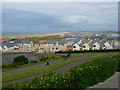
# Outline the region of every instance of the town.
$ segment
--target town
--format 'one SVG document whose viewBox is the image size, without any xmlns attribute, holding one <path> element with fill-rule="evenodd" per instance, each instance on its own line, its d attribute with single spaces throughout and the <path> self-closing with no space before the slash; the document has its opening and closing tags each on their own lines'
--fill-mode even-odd
<svg viewBox="0 0 120 90">
<path fill-rule="evenodd" d="M 63 38 L 54 40 L 27 40 L 26 38 L 22 39 L 17 38 L 15 37 L 11 37 L 7 39 L 3 39 L 1 40 L 2 44 L 2 46 L 0 46 L 0 51 L 3 52 L 32 52 L 45 53 L 50 52 L 67 51 L 73 51 L 90 50 L 105 50 L 112 49 L 110 50 L 120 49 L 120 43 L 117 38 L 113 39 L 99 38 L 93 37 L 95 38 L 92 37 L 92 38 L 88 36 L 89 37 L 74 37 L 68 36 L 70 37 L 65 37 L 65 35 L 60 35 L 53 38 L 57 38 L 61 36 L 65 38 Z M 98 35 L 96 36 L 98 37 Z"/>
</svg>

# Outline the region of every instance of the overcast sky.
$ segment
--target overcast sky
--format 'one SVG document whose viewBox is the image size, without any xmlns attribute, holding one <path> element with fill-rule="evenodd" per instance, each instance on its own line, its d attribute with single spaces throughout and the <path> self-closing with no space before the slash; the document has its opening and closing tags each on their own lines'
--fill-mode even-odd
<svg viewBox="0 0 120 90">
<path fill-rule="evenodd" d="M 110 30 L 115 31 L 117 31 L 118 18 L 118 3 L 116 2 L 93 2 L 85 2 L 67 3 L 69 2 L 65 3 L 66 2 L 60 3 L 61 2 L 56 3 L 50 2 L 51 3 L 36 2 L 32 3 L 34 2 L 23 2 L 15 3 L 5 2 L 3 3 L 2 4 L 2 23 L 3 27 L 2 27 L 4 32 L 56 32 L 83 31 L 88 31 L 92 30 L 97 31 L 97 30 L 106 31 Z"/>
</svg>

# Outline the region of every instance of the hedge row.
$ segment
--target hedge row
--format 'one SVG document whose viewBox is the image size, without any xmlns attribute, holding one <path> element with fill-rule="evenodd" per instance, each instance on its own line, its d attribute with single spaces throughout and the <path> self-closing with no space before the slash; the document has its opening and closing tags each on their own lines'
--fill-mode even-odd
<svg viewBox="0 0 120 90">
<path fill-rule="evenodd" d="M 75 51 L 61 51 L 55 52 L 56 54 L 59 53 L 83 53 L 90 52 L 88 53 L 92 52 L 90 53 L 95 52 L 119 52 L 120 50 L 120 49 L 113 50 L 109 49 L 111 50 L 87 50 Z"/>
<path fill-rule="evenodd" d="M 59 73 L 51 73 L 47 75 L 40 77 L 35 78 L 34 80 L 30 82 L 26 82 L 18 84 L 9 85 L 4 87 L 5 88 L 20 88 L 18 89 L 23 88 L 40 88 L 44 89 L 51 88 L 63 88 L 67 89 L 72 88 L 77 88 L 82 89 L 86 88 L 90 86 L 92 86 L 100 82 L 103 82 L 104 81 L 115 73 L 115 70 L 118 70 L 118 68 L 120 65 L 120 61 L 118 60 L 120 57 L 120 55 L 116 55 L 112 57 L 101 58 L 103 59 L 97 59 L 86 63 L 76 67 L 72 69 L 68 72 L 63 74 Z"/>
</svg>

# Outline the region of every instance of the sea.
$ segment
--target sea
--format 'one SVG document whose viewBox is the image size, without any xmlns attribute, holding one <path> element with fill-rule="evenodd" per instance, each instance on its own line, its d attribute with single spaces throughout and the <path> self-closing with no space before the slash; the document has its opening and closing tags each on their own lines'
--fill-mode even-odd
<svg viewBox="0 0 120 90">
<path fill-rule="evenodd" d="M 1 35 L 23 35 L 36 34 L 41 34 L 54 33 L 58 33 L 56 32 L 3 32 L 1 33 L 0 34 Z"/>
</svg>

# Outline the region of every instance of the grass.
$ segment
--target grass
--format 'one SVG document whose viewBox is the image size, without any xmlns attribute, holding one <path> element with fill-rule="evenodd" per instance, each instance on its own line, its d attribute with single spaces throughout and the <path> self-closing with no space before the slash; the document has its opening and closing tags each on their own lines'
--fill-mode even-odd
<svg viewBox="0 0 120 90">
<path fill-rule="evenodd" d="M 24 78 L 37 75 L 50 72 L 59 68 L 63 66 L 71 63 L 79 60 L 88 59 L 86 58 L 100 57 L 106 55 L 105 53 L 101 54 L 96 54 L 89 56 L 78 59 L 71 60 L 67 60 L 59 62 L 53 63 L 49 65 L 40 66 L 28 69 L 14 72 L 7 74 L 3 74 L 3 78 L 2 76 L 3 82 L 6 82 L 11 81 Z"/>
<path fill-rule="evenodd" d="M 54 40 L 65 39 L 64 37 L 54 37 L 51 36 L 47 37 L 31 37 L 33 38 L 29 37 L 25 39 L 27 40 L 34 41 L 47 40 Z"/>
<path fill-rule="evenodd" d="M 62 55 L 56 55 L 56 56 L 60 58 L 56 59 L 49 60 L 43 61 L 42 61 L 35 63 L 30 63 L 22 65 L 16 66 L 18 67 L 8 68 L 2 68 L 3 73 L 5 71 L 13 70 L 26 67 L 39 64 L 49 62 L 55 61 L 63 59 L 61 56 Z M 68 58 L 72 58 L 77 57 L 82 55 L 84 54 L 73 54 Z M 42 57 L 43 56 L 48 56 L 48 54 L 36 54 L 36 56 Z M 51 56 L 55 56 L 55 55 L 56 54 L 50 54 L 49 57 Z"/>
</svg>

